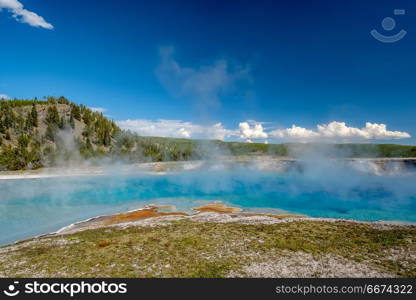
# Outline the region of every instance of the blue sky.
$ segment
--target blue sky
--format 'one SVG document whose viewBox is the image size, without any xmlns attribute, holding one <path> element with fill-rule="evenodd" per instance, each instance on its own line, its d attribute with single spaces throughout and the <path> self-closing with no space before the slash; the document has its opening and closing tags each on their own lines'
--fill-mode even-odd
<svg viewBox="0 0 416 300">
<path fill-rule="evenodd" d="M 189 137 L 209 137 L 250 141 L 323 140 L 377 142 L 416 143 L 416 59 L 416 3 L 412 1 L 222 1 L 183 1 L 71 0 L 0 0 L 0 28 L 1 36 L 0 59 L 0 94 L 13 98 L 27 98 L 64 95 L 73 101 L 97 108 L 105 108 L 105 114 L 119 121 L 120 125 L 142 134 Z M 406 37 L 395 43 L 382 43 L 369 34 L 373 28 L 386 35 L 394 35 L 402 29 L 407 31 Z M 397 26 L 389 32 L 380 25 L 384 17 L 393 17 Z M 394 15 L 394 9 L 406 9 L 405 15 Z"/>
</svg>

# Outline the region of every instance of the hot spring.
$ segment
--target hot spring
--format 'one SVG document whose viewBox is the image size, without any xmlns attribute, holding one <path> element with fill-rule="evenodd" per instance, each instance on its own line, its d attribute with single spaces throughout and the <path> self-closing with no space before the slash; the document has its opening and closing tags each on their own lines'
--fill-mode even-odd
<svg viewBox="0 0 416 300">
<path fill-rule="evenodd" d="M 176 206 L 177 210 L 189 212 L 195 207 L 218 200 L 228 205 L 241 207 L 245 211 L 270 212 L 274 213 L 287 212 L 316 217 L 324 217 L 350 219 L 366 221 L 391 221 L 416 222 L 416 172 L 379 175 L 354 168 L 337 168 L 320 165 L 320 167 L 305 167 L 302 172 L 279 172 L 262 171 L 257 168 L 245 167 L 231 169 L 221 168 L 188 171 L 158 175 L 142 173 L 112 174 L 97 176 L 88 176 L 9 180 L 0 180 L 0 245 L 32 236 L 55 231 L 69 224 L 99 215 L 126 211 L 142 207 L 148 204 L 164 204 Z"/>
</svg>

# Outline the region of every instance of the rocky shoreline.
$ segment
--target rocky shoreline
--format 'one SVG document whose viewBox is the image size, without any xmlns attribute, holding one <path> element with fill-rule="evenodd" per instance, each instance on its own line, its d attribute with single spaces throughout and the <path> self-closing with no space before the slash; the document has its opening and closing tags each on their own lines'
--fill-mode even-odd
<svg viewBox="0 0 416 300">
<path fill-rule="evenodd" d="M 255 156 L 236 156 L 234 157 L 222 156 L 214 160 L 182 161 L 156 162 L 147 162 L 131 164 L 111 164 L 103 166 L 88 166 L 43 168 L 34 170 L 10 171 L 0 171 L 0 180 L 36 179 L 43 178 L 108 175 L 115 172 L 122 174 L 133 174 L 137 172 L 156 175 L 163 175 L 167 173 L 197 170 L 215 170 L 219 168 L 223 168 L 248 167 L 264 171 L 283 172 L 294 170 L 302 171 L 303 160 L 289 157 Z M 346 158 L 342 159 L 329 159 L 338 162 L 342 165 L 360 164 L 364 164 L 367 171 L 377 175 L 388 174 L 395 174 L 408 171 L 416 171 L 416 158 Z"/>
<path fill-rule="evenodd" d="M 191 214 L 184 212 L 176 211 L 174 206 L 166 205 L 149 205 L 143 208 L 121 213 L 98 216 L 66 226 L 53 233 L 47 234 L 48 235 L 71 234 L 80 231 L 115 226 L 126 228 L 130 226 L 157 226 L 165 224 L 166 222 L 186 220 L 197 222 L 229 223 L 252 224 L 261 224 L 268 225 L 299 221 L 308 222 L 345 222 L 355 224 L 367 224 L 376 228 L 390 228 L 400 226 L 412 228 L 416 228 L 416 224 L 401 222 L 383 221 L 369 222 L 347 219 L 325 218 L 317 218 L 294 214 L 277 214 L 263 213 L 241 212 L 241 208 L 231 207 L 221 204 L 217 201 L 216 203 L 194 208 L 195 213 Z"/>
<path fill-rule="evenodd" d="M 0 277 L 202 277 L 411 277 L 416 275 L 416 225 L 379 222 L 364 222 L 349 220 L 314 218 L 297 215 L 251 213 L 243 212 L 236 208 L 216 203 L 195 208 L 195 213 L 190 214 L 176 211 L 171 206 L 153 206 L 118 214 L 101 216 L 73 224 L 53 233 L 14 243 L 0 248 L 0 258 L 3 263 L 0 267 Z"/>
</svg>

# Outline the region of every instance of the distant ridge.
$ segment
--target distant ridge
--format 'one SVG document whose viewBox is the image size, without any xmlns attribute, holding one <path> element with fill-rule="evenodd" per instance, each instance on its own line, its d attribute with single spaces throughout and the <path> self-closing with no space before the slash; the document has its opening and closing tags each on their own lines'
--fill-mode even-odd
<svg viewBox="0 0 416 300">
<path fill-rule="evenodd" d="M 114 121 L 110 120 L 100 112 L 95 112 L 84 105 L 80 105 L 70 101 L 64 97 L 48 97 L 44 100 L 0 100 L 0 170 L 13 170 L 34 169 L 46 166 L 65 166 L 69 164 L 76 165 L 87 161 L 96 165 L 104 160 L 115 160 L 129 163 L 138 162 L 161 161 L 176 161 L 214 158 L 220 155 L 260 155 L 301 157 L 308 153 L 317 153 L 325 157 L 365 157 L 369 158 L 386 157 L 416 157 L 416 146 L 408 146 L 388 144 L 274 144 L 225 142 L 217 140 L 198 140 L 156 137 L 143 137 L 128 131 L 121 130 Z"/>
</svg>

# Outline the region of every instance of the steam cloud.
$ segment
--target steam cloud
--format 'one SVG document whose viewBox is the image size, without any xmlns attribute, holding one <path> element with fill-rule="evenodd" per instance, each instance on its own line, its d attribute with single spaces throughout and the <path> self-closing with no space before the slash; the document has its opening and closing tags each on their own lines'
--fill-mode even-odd
<svg viewBox="0 0 416 300">
<path fill-rule="evenodd" d="M 247 209 L 282 210 L 320 217 L 352 218 L 366 220 L 405 220 L 415 222 L 416 217 L 413 213 L 415 205 L 415 173 L 398 172 L 393 175 L 382 174 L 374 176 L 369 162 L 357 160 L 351 163 L 329 160 L 321 152 L 309 153 L 298 162 L 302 169 L 290 168 L 284 173 L 268 173 L 267 169 L 273 161 L 253 160 L 250 165 L 238 167 L 238 164 L 221 160 L 201 166 L 188 172 L 181 172 L 159 176 L 150 175 L 145 173 L 120 173 L 114 166 L 107 170 L 107 176 L 77 176 L 61 178 L 48 178 L 33 180 L 0 180 L 0 216 L 0 245 L 27 237 L 56 230 L 73 222 L 103 214 L 125 211 L 144 206 L 149 203 L 175 205 L 180 210 L 187 210 L 217 200 Z M 267 171 L 261 171 L 265 166 Z"/>
<path fill-rule="evenodd" d="M 235 86 L 238 82 L 250 80 L 249 69 L 246 67 L 237 66 L 236 68 L 231 68 L 226 60 L 219 60 L 210 65 L 195 67 L 194 68 L 181 66 L 173 57 L 174 48 L 170 47 L 163 47 L 159 50 L 161 61 L 156 70 L 156 74 L 158 78 L 163 85 L 173 96 L 187 98 L 195 102 L 201 106 L 210 108 L 220 106 L 220 97 L 232 91 Z"/>
<path fill-rule="evenodd" d="M 23 4 L 17 0 L 0 0 L 0 10 L 6 9 L 12 13 L 13 18 L 22 23 L 28 24 L 34 27 L 39 27 L 47 29 L 54 29 L 53 25 L 45 21 L 44 18 L 24 8 Z"/>
</svg>

